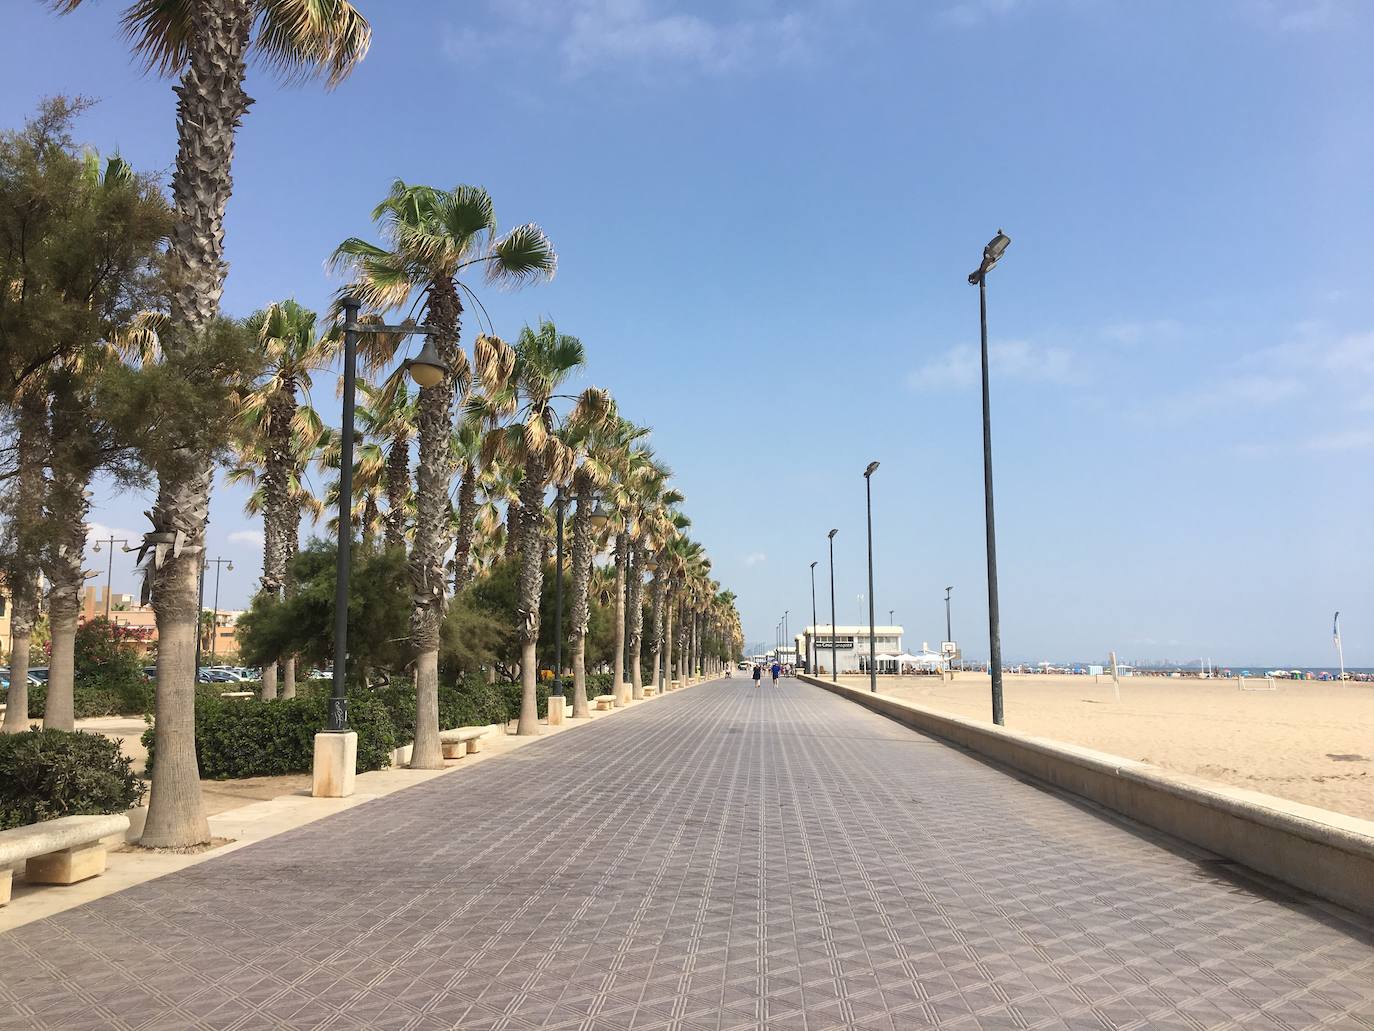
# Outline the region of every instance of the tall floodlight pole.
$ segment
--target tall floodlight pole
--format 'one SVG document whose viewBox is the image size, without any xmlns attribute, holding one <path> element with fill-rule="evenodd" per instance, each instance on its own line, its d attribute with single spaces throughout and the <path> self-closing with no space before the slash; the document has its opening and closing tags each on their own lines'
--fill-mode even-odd
<svg viewBox="0 0 1374 1031">
<path fill-rule="evenodd" d="M 211 633 L 211 664 L 213 667 L 217 648 L 218 626 L 218 604 L 221 568 L 226 565 L 229 571 L 233 571 L 232 561 L 222 558 L 217 558 L 212 560 L 207 560 L 206 565 L 216 564 L 216 574 L 214 596 L 214 606 Z"/>
<path fill-rule="evenodd" d="M 790 636 L 790 626 L 789 622 L 790 610 L 785 610 L 783 620 L 783 648 L 786 649 Z"/>
<path fill-rule="evenodd" d="M 388 326 L 379 323 L 359 323 L 361 303 L 355 296 L 341 298 L 344 345 L 342 414 L 341 422 L 334 639 L 334 659 L 328 730 L 331 734 L 347 732 L 346 666 L 347 662 L 348 598 L 351 562 L 354 419 L 356 396 L 356 354 L 360 333 L 382 333 L 402 336 L 440 332 L 416 325 Z M 427 339 L 419 356 L 404 363 L 412 379 L 421 389 L 438 384 L 449 371 L 432 340 Z"/>
<path fill-rule="evenodd" d="M 1004 724 L 999 605 L 998 599 L 992 469 L 986 290 L 986 275 L 996 264 L 1011 242 L 1009 237 L 999 228 L 997 235 L 986 245 L 979 268 L 969 275 L 968 282 L 979 287 L 981 345 L 981 364 L 986 537 L 990 655 L 989 661 L 993 723 Z"/>
<path fill-rule="evenodd" d="M 836 625 L 834 576 L 833 543 L 834 536 L 838 532 L 837 528 L 833 528 L 828 534 L 829 544 L 831 613 L 832 619 L 831 627 L 832 675 L 832 682 L 837 682 L 837 638 Z"/>
<path fill-rule="evenodd" d="M 953 643 L 951 617 L 951 595 L 953 588 L 952 586 L 947 586 L 945 600 L 947 623 L 946 641 Z M 953 653 L 950 657 L 951 665 L 953 658 Z"/>
<path fill-rule="evenodd" d="M 816 657 L 816 625 L 817 621 L 816 610 L 815 577 L 815 569 L 818 562 L 814 561 L 810 563 L 811 585 L 811 595 L 813 616 L 808 653 L 808 665 L 807 672 L 814 677 L 816 673 L 815 661 Z"/>
<path fill-rule="evenodd" d="M 864 474 L 866 489 L 867 522 L 868 534 L 868 583 L 870 660 L 869 664 L 870 678 L 870 691 L 877 694 L 874 595 L 873 548 L 871 506 L 871 477 L 879 467 L 879 462 L 873 461 L 866 467 Z"/>
<path fill-rule="evenodd" d="M 1333 634 L 1334 642 L 1338 652 L 1338 659 L 1340 667 L 1340 679 L 1343 684 L 1345 673 L 1343 654 L 1343 650 L 1339 628 L 1339 611 L 1336 611 L 1333 620 Z"/>
<path fill-rule="evenodd" d="M 560 485 L 555 500 L 556 524 L 556 566 L 554 635 L 555 647 L 555 662 L 553 686 L 553 695 L 561 697 L 563 694 L 561 675 L 562 638 L 563 634 L 562 621 L 563 574 L 564 552 L 564 527 L 567 498 L 564 490 Z"/>
<path fill-rule="evenodd" d="M 114 545 L 119 544 L 123 545 L 126 552 L 131 550 L 128 546 L 129 542 L 125 539 L 118 539 L 112 537 L 98 541 L 94 544 L 93 551 L 99 553 L 102 549 L 102 544 L 105 544 L 109 552 L 107 571 L 107 583 L 105 605 L 105 619 L 109 621 L 111 610 L 112 582 L 112 572 Z"/>
</svg>

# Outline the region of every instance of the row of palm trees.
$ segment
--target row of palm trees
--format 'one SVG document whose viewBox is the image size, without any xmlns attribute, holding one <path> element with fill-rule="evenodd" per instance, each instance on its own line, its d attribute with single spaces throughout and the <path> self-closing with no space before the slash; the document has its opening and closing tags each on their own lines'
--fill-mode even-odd
<svg viewBox="0 0 1374 1031">
<path fill-rule="evenodd" d="M 362 440 L 354 459 L 353 531 L 367 544 L 381 538 L 384 547 L 409 549 L 416 596 L 413 619 L 419 723 L 412 764 L 440 766 L 437 714 L 437 635 L 428 637 L 445 604 L 505 556 L 519 561 L 518 610 L 522 704 L 519 733 L 537 733 L 536 686 L 539 603 L 556 521 L 547 493 L 553 489 L 572 509 L 570 664 L 573 678 L 573 716 L 587 714 L 585 654 L 596 554 L 609 549 L 613 559 L 595 593 L 616 599 L 613 681 L 631 698 L 642 698 L 644 660 L 644 575 L 650 573 L 652 668 L 704 670 L 719 660 L 703 651 L 707 635 L 735 650 L 738 622 L 732 597 L 709 578 L 710 563 L 700 545 L 685 536 L 690 520 L 679 510 L 684 497 L 670 486 L 670 473 L 647 444 L 648 429 L 622 418 L 608 392 L 592 387 L 571 396 L 563 387 L 586 364 L 584 345 L 546 320 L 509 343 L 489 333 L 475 338 L 471 364 L 462 349 L 450 349 L 448 375 L 458 403 L 448 434 L 424 437 L 420 415 L 428 387 L 412 395 L 392 335 L 368 334 L 362 362 L 380 381 L 363 381 L 355 419 Z M 266 371 L 239 399 L 238 465 L 229 479 L 253 486 L 246 509 L 264 520 L 263 592 L 275 596 L 289 589 L 287 574 L 304 514 L 316 519 L 337 508 L 337 479 L 319 499 L 309 488 L 309 467 L 339 468 L 339 440 L 298 392 L 311 387 L 310 373 L 336 358 L 338 333 L 317 333 L 317 316 L 294 301 L 283 301 L 248 319 L 269 362 Z M 418 501 L 432 469 L 444 469 L 437 524 L 427 528 Z M 426 528 L 440 551 L 439 563 L 415 555 Z M 264 666 L 263 698 L 277 697 L 276 662 Z M 294 695 L 294 663 L 283 655 L 283 698 Z M 488 210 L 484 191 L 464 189 Z M 418 439 L 418 460 L 412 484 L 411 454 Z"/>
<path fill-rule="evenodd" d="M 386 505 L 371 501 L 393 544 L 408 535 L 419 725 L 414 748 L 417 766 L 439 765 L 436 692 L 439 622 L 449 594 L 445 560 L 454 549 L 452 581 L 461 587 L 472 574 L 473 550 L 453 547 L 467 517 L 476 525 L 479 481 L 504 463 L 521 471 L 506 505 L 508 545 L 522 557 L 521 604 L 524 697 L 521 728 L 532 725 L 538 611 L 547 487 L 582 476 L 574 520 L 574 556 L 581 522 L 581 553 L 590 576 L 594 498 L 612 501 L 616 583 L 628 588 L 654 564 L 655 625 L 661 611 L 665 633 L 653 637 L 661 650 L 699 648 L 702 634 L 738 632 L 732 609 L 709 580 L 707 560 L 683 539 L 660 532 L 674 521 L 672 504 L 655 508 L 638 489 L 657 475 L 609 467 L 593 439 L 630 437 L 605 394 L 585 393 L 558 419 L 556 369 L 574 354 L 565 337 L 543 325 L 509 346 L 490 336 L 476 340 L 471 365 L 458 344 L 469 274 L 520 284 L 552 275 L 557 258 L 543 233 L 530 224 L 498 237 L 489 196 L 473 186 L 445 191 L 398 182 L 374 213 L 384 242 L 344 241 L 334 263 L 351 278 L 347 289 L 378 314 L 404 309 L 426 325 L 448 371 L 413 400 L 418 460 L 413 485 L 398 472 L 409 441 L 377 469 Z M 252 102 L 243 87 L 251 51 L 288 79 L 323 77 L 331 87 L 349 75 L 371 46 L 370 25 L 349 0 L 201 0 L 191 3 L 134 1 L 122 16 L 127 36 L 149 70 L 177 78 L 177 155 L 171 184 L 173 219 L 166 255 L 168 298 L 158 335 L 159 361 L 181 371 L 226 378 L 233 372 L 213 359 L 223 353 L 224 215 L 232 189 L 232 164 L 238 127 Z M 156 763 L 142 844 L 184 847 L 207 841 L 210 833 L 199 789 L 194 732 L 195 647 L 199 620 L 198 587 L 215 455 L 213 441 L 186 425 L 151 461 L 158 489 L 142 559 L 159 635 L 156 705 Z M 311 450 L 309 418 L 291 403 L 302 381 L 275 362 L 270 383 L 258 383 L 239 411 L 264 430 L 246 457 L 261 469 L 262 510 L 274 543 L 265 548 L 264 586 L 281 591 L 304 500 L 296 468 Z M 259 338 L 302 347 L 285 303 L 265 312 Z M 632 605 L 629 637 L 632 680 L 639 678 L 633 645 L 643 643 Z M 459 396 L 465 411 L 481 411 L 476 425 L 454 419 Z M 82 0 L 45 0 L 64 14 L 82 6 Z M 457 519 L 452 516 L 449 491 L 460 474 Z M 394 353 L 400 341 L 377 334 L 369 339 Z"/>
</svg>

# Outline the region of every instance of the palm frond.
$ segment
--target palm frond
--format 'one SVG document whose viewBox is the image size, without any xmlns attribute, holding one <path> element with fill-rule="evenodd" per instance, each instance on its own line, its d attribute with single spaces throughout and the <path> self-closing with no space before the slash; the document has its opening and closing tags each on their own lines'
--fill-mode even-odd
<svg viewBox="0 0 1374 1031">
<path fill-rule="evenodd" d="M 517 286 L 542 279 L 552 279 L 556 271 L 557 257 L 552 244 L 539 226 L 532 223 L 515 228 L 494 244 L 489 255 L 485 260 L 485 274 L 488 283 Z"/>
</svg>

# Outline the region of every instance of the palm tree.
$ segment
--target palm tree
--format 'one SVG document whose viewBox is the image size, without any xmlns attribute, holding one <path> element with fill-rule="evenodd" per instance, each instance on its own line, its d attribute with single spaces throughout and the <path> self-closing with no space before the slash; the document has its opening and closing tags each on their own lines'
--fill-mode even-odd
<svg viewBox="0 0 1374 1031">
<path fill-rule="evenodd" d="M 364 399 L 356 408 L 355 415 L 363 439 L 379 449 L 384 457 L 384 486 L 387 505 L 383 520 L 385 528 L 385 545 L 388 549 L 405 547 L 406 532 L 413 501 L 410 485 L 410 445 L 415 436 L 417 410 L 414 396 L 410 392 L 404 375 L 394 374 L 377 386 L 362 380 L 358 385 Z"/>
<path fill-rule="evenodd" d="M 304 513 L 315 523 L 326 513 L 326 500 L 318 499 L 305 478 L 308 467 L 319 460 L 323 449 L 334 434 L 320 422 L 316 413 L 307 406 L 296 406 L 289 429 L 289 440 L 283 445 L 267 439 L 266 433 L 241 438 L 237 451 L 238 464 L 227 473 L 226 481 L 251 488 L 244 505 L 245 514 L 264 519 L 264 576 L 261 590 L 276 598 L 291 592 L 290 563 L 298 551 L 300 519 Z M 277 658 L 263 664 L 262 699 L 277 698 Z M 281 698 L 294 697 L 294 657 L 281 657 L 284 677 Z M 268 491 L 268 465 L 275 463 L 281 486 L 274 495 Z M 275 588 L 268 588 L 269 576 L 274 576 Z"/>
<path fill-rule="evenodd" d="M 324 435 L 322 423 L 312 408 L 299 403 L 298 390 L 310 390 L 312 368 L 325 364 L 336 350 L 333 339 L 316 335 L 317 314 L 288 299 L 253 314 L 245 324 L 257 339 L 264 362 L 264 377 L 237 397 L 240 467 L 230 479 L 252 480 L 261 496 L 249 502 L 251 509 L 261 512 L 264 523 L 263 569 L 259 592 L 278 599 L 286 589 L 288 561 L 296 551 L 300 508 L 299 481 Z M 277 657 L 263 664 L 262 697 L 269 700 L 277 697 Z"/>
<path fill-rule="evenodd" d="M 521 467 L 517 552 L 520 563 L 517 612 L 521 659 L 522 700 L 517 734 L 538 734 L 536 686 L 538 673 L 537 648 L 546 539 L 544 533 L 544 494 L 550 482 L 563 482 L 571 477 L 577 453 L 561 438 L 555 403 L 561 396 L 558 388 L 585 363 L 585 350 L 578 339 L 558 332 L 553 322 L 541 321 L 538 332 L 526 326 L 513 347 L 493 336 L 480 336 L 474 344 L 475 368 L 486 393 L 470 396 L 466 410 L 494 427 L 485 437 L 483 453 Z M 614 411 L 608 394 L 593 387 L 579 394 L 566 420 L 569 425 L 604 426 Z M 494 425 L 504 418 L 511 420 L 504 426 Z"/>
<path fill-rule="evenodd" d="M 667 487 L 669 472 L 665 466 L 653 461 L 647 461 L 634 470 L 632 499 L 634 516 L 630 537 L 630 553 L 627 603 L 629 619 L 627 630 L 632 697 L 637 700 L 643 699 L 642 649 L 643 627 L 643 574 L 651 555 L 657 551 L 672 529 L 668 511 L 682 500 L 681 494 Z"/>
<path fill-rule="evenodd" d="M 671 630 L 670 625 L 665 634 L 665 611 L 668 607 L 668 593 L 671 575 L 668 550 L 674 541 L 683 534 L 690 524 L 690 520 L 680 512 L 665 509 L 663 513 L 663 526 L 656 552 L 653 557 L 655 565 L 652 596 L 652 627 L 654 647 L 651 677 L 657 684 L 664 668 L 664 647 Z"/>
<path fill-rule="evenodd" d="M 462 290 L 469 290 L 459 278 L 481 269 L 489 281 L 519 284 L 553 276 L 557 260 L 551 245 L 540 228 L 527 223 L 498 238 L 491 198 L 481 187 L 460 186 L 447 190 L 398 182 L 372 213 L 387 242 L 386 248 L 357 238 L 346 239 L 334 252 L 331 264 L 348 272 L 352 280 L 343 292 L 356 296 L 372 311 L 384 313 L 407 307 L 423 309 L 423 321 L 447 370 L 435 384 L 419 392 L 419 458 L 416 479 L 416 517 L 410 569 L 414 601 L 411 617 L 412 640 L 416 656 L 417 720 L 411 767 L 441 769 L 443 762 L 438 723 L 438 656 L 441 624 L 446 601 L 446 579 L 443 565 L 450 543 L 449 486 L 453 473 L 452 430 L 454 395 L 467 381 L 467 362 L 459 346 Z"/>
<path fill-rule="evenodd" d="M 571 574 L 572 586 L 570 630 L 571 660 L 574 684 L 572 717 L 577 718 L 590 716 L 586 687 L 586 640 L 590 617 L 590 589 L 593 559 L 606 546 L 602 536 L 609 518 L 597 497 L 610 486 L 613 475 L 612 457 L 622 438 L 622 427 L 630 424 L 613 417 L 602 427 L 575 428 L 569 435 L 569 443 L 579 455 L 571 486 L 576 505 L 572 526 Z M 635 428 L 640 437 L 648 433 L 647 429 Z"/>
<path fill-rule="evenodd" d="M 216 323 L 226 270 L 223 254 L 223 219 L 232 187 L 231 168 L 237 129 L 251 102 L 243 88 L 249 46 L 286 78 L 325 75 L 331 87 L 346 77 L 367 52 L 371 36 L 369 24 L 347 0 L 137 0 L 122 15 L 125 32 L 151 71 L 178 77 L 177 96 L 178 151 L 171 185 L 176 219 L 168 254 L 172 288 L 169 300 L 170 330 L 162 346 L 170 355 L 194 352 Z M 208 841 L 209 829 L 200 792 L 194 735 L 195 643 L 198 619 L 197 577 L 203 559 L 212 457 L 197 447 L 171 453 L 158 470 L 158 497 L 151 514 L 154 530 L 144 539 L 150 562 L 146 567 L 159 635 L 155 766 L 142 844 L 152 846 L 188 846 Z M 77 9 L 84 0 L 49 0 L 63 14 Z"/>
<path fill-rule="evenodd" d="M 459 480 L 456 514 L 453 571 L 454 594 L 459 594 L 473 579 L 472 551 L 477 519 L 481 507 L 478 500 L 483 468 L 481 460 L 483 426 L 480 418 L 465 413 L 454 430 L 452 444 Z"/>
</svg>

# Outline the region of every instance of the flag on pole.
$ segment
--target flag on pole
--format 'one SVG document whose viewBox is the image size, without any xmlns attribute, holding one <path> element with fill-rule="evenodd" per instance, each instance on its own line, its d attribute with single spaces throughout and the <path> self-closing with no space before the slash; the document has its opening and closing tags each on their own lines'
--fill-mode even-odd
<svg viewBox="0 0 1374 1031">
<path fill-rule="evenodd" d="M 1341 643 L 1340 638 L 1338 622 L 1339 620 L 1339 611 L 1337 611 L 1333 618 L 1333 644 L 1339 648 Z"/>
</svg>

